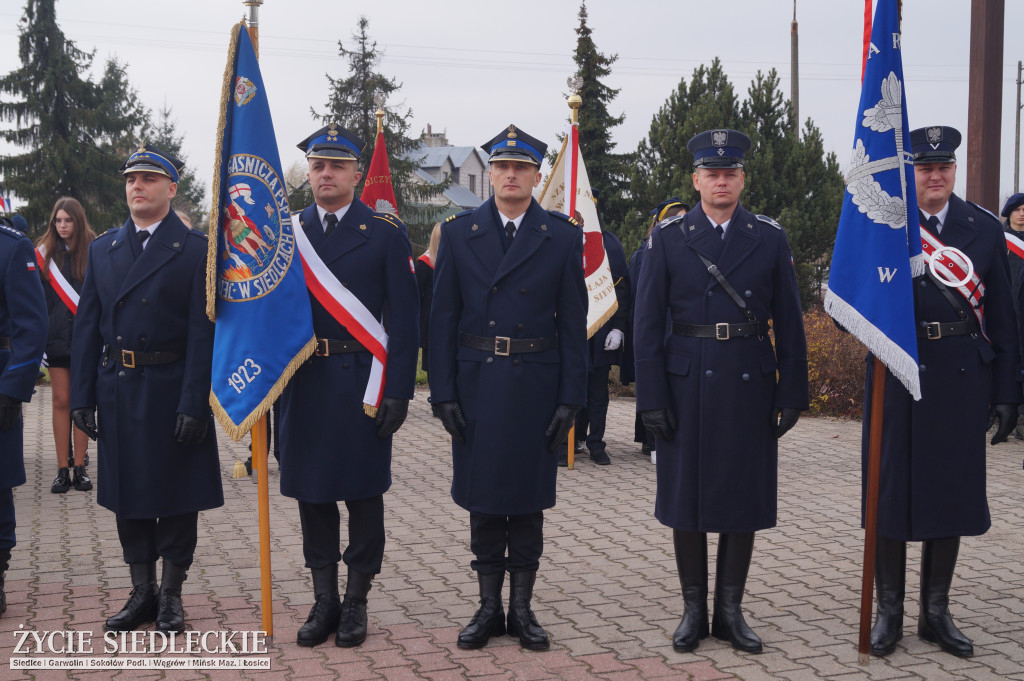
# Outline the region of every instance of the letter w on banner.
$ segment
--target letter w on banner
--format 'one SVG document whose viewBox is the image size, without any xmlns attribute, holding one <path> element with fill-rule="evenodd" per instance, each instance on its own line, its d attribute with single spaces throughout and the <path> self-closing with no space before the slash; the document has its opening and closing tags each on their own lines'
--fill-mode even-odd
<svg viewBox="0 0 1024 681">
<path fill-rule="evenodd" d="M 271 406 L 298 367 L 313 353 L 315 346 L 311 307 L 298 255 L 267 95 L 255 53 L 244 22 L 234 28 L 224 79 L 212 194 L 216 204 L 211 211 L 207 273 L 207 314 L 216 322 L 212 370 L 211 407 L 228 434 L 238 441 Z"/>
<path fill-rule="evenodd" d="M 912 157 L 908 151 L 909 131 L 901 52 L 897 0 L 878 0 L 855 129 L 853 150 L 846 177 L 847 185 L 832 260 L 825 309 L 841 325 L 856 336 L 897 377 L 915 399 L 921 398 L 911 279 L 924 273 Z"/>
<path fill-rule="evenodd" d="M 589 299 L 587 322 L 587 338 L 592 337 L 615 312 L 618 306 L 609 263 L 604 248 L 601 229 L 589 179 L 579 147 L 578 126 L 572 123 L 567 131 L 562 145 L 550 174 L 542 190 L 539 202 L 543 208 L 563 212 L 572 217 L 577 210 L 583 219 L 584 229 L 584 270 Z"/>
</svg>

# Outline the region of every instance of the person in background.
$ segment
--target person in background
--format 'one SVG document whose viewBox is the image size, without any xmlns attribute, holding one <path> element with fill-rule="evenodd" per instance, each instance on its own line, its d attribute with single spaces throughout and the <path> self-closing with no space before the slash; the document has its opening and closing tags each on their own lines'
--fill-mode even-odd
<svg viewBox="0 0 1024 681">
<path fill-rule="evenodd" d="M 427 250 L 415 261 L 415 273 L 419 292 L 420 330 L 421 366 L 424 373 L 428 373 L 428 358 L 430 309 L 433 293 L 434 267 L 437 256 L 437 251 L 440 240 L 441 223 L 437 222 L 432 229 Z"/>
<path fill-rule="evenodd" d="M 1024 241 L 1024 193 L 1015 193 L 1007 199 L 1002 209 L 1001 214 L 1006 220 L 1004 231 Z M 1008 248 L 1008 257 L 1011 282 L 1011 291 L 1017 298 L 1017 308 L 1019 316 L 1022 308 L 1020 287 L 1021 273 L 1024 266 L 1024 259 Z M 1016 440 L 1024 439 L 1024 425 L 1021 417 L 1024 410 L 1024 404 L 1018 407 L 1018 420 L 1014 433 Z M 1021 323 L 1024 319 L 1018 318 L 1019 332 Z"/>
<path fill-rule="evenodd" d="M 39 273 L 44 286 L 49 317 L 49 329 L 46 347 L 46 357 L 51 384 L 52 424 L 58 463 L 58 473 L 51 486 L 51 493 L 66 493 L 71 486 L 80 491 L 92 490 L 93 485 L 86 471 L 85 458 L 88 441 L 86 433 L 78 429 L 72 429 L 70 413 L 70 375 L 72 332 L 77 306 L 70 297 L 66 287 L 70 286 L 75 294 L 80 293 L 85 276 L 88 249 L 95 236 L 87 220 L 84 209 L 77 199 L 63 196 L 55 203 L 45 232 L 35 245 L 43 263 Z"/>
</svg>

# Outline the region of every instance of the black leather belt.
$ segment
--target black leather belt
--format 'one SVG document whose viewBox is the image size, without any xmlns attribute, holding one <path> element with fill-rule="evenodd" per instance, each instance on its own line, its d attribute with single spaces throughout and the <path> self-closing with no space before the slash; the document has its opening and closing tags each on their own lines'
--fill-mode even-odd
<svg viewBox="0 0 1024 681">
<path fill-rule="evenodd" d="M 0 349 L 10 349 L 10 337 L 0 337 Z"/>
<path fill-rule="evenodd" d="M 508 356 L 513 354 L 540 352 L 555 348 L 555 337 L 528 339 L 512 339 L 508 337 L 482 337 L 464 333 L 459 333 L 460 344 L 465 347 L 490 352 L 498 356 Z"/>
<path fill-rule="evenodd" d="M 964 335 L 972 333 L 972 326 L 970 321 L 947 322 L 946 323 L 936 322 L 923 322 L 918 326 L 917 333 L 918 337 L 930 340 L 934 340 L 949 336 L 953 336 Z"/>
<path fill-rule="evenodd" d="M 172 363 L 181 359 L 182 354 L 168 351 L 146 352 L 123 350 L 108 350 L 107 357 L 116 361 L 126 368 L 133 368 L 152 365 L 160 365 Z"/>
<path fill-rule="evenodd" d="M 757 335 L 762 336 L 766 335 L 769 329 L 769 324 L 765 321 L 755 321 L 746 323 L 722 323 L 707 325 L 696 325 L 677 322 L 672 322 L 672 333 L 676 335 L 701 338 L 713 338 L 719 340 L 728 340 L 732 338 Z"/>
<path fill-rule="evenodd" d="M 360 342 L 355 339 L 351 339 L 341 340 L 337 339 L 317 338 L 316 345 L 315 356 L 324 357 L 336 354 L 351 353 L 363 351 L 368 351 Z"/>
</svg>

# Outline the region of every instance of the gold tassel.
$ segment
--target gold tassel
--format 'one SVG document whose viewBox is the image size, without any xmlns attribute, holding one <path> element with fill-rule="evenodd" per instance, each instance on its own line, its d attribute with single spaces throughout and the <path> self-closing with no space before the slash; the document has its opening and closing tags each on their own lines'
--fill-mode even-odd
<svg viewBox="0 0 1024 681">
<path fill-rule="evenodd" d="M 364 403 L 364 413 L 372 418 L 376 418 L 378 410 L 378 407 L 369 404 Z"/>
<path fill-rule="evenodd" d="M 246 467 L 244 462 L 240 461 L 235 462 L 232 477 L 233 479 L 248 477 L 249 473 Z"/>
</svg>

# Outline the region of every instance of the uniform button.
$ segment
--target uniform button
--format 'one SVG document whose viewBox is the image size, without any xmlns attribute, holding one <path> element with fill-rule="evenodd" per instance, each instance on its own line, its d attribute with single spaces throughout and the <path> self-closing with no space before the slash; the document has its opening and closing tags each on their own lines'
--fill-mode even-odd
<svg viewBox="0 0 1024 681">
<path fill-rule="evenodd" d="M 746 291 L 744 293 L 745 297 L 749 298 L 753 295 L 752 294 L 751 290 L 745 290 Z"/>
<path fill-rule="evenodd" d="M 705 376 L 708 377 L 712 377 L 713 375 L 713 371 L 709 369 L 705 371 Z"/>
<path fill-rule="evenodd" d="M 118 343 L 122 343 L 123 341 L 123 337 L 121 336 L 117 336 L 116 340 Z"/>
<path fill-rule="evenodd" d="M 141 304 L 146 305 L 148 305 L 148 301 L 146 298 L 142 298 L 141 300 Z"/>
<path fill-rule="evenodd" d="M 498 291 L 498 287 L 494 286 L 496 287 L 492 287 L 491 292 L 492 294 L 496 294 Z"/>
<path fill-rule="evenodd" d="M 125 375 L 125 371 L 121 370 L 118 374 L 119 377 L 124 377 Z"/>
<path fill-rule="evenodd" d="M 492 364 L 494 360 L 493 361 L 493 357 L 489 357 L 486 359 L 486 363 L 488 364 Z"/>
<path fill-rule="evenodd" d="M 922 287 L 922 288 L 927 286 L 927 281 L 923 279 L 919 281 L 919 286 Z"/>
<path fill-rule="evenodd" d="M 117 307 L 123 307 L 124 303 L 123 299 L 122 301 L 117 302 Z"/>
<path fill-rule="evenodd" d="M 749 381 L 750 379 L 750 375 L 749 373 L 746 373 L 742 374 L 742 380 L 745 381 Z"/>
<path fill-rule="evenodd" d="M 707 293 L 707 297 L 712 297 L 713 293 L 713 291 L 708 291 Z"/>
<path fill-rule="evenodd" d="M 962 374 L 966 373 L 966 369 L 961 367 L 960 372 Z"/>
<path fill-rule="evenodd" d="M 517 359 L 512 361 L 513 365 L 514 366 L 519 366 L 520 362 L 521 361 Z"/>
<path fill-rule="evenodd" d="M 142 336 L 141 335 L 139 339 L 141 343 L 145 344 L 147 341 L 146 337 Z"/>
<path fill-rule="evenodd" d="M 925 364 L 921 364 L 920 366 L 919 364 L 919 370 L 923 373 L 926 369 L 927 368 Z"/>
<path fill-rule="evenodd" d="M 494 320 L 488 322 L 488 326 L 492 328 L 495 327 L 496 323 Z"/>
<path fill-rule="evenodd" d="M 516 329 L 518 330 L 522 330 L 524 329 L 524 325 L 521 323 L 520 323 L 516 325 Z"/>
<path fill-rule="evenodd" d="M 348 363 L 343 363 L 342 367 L 343 369 L 347 369 L 350 368 L 350 364 Z"/>
<path fill-rule="evenodd" d="M 527 289 L 523 288 L 520 291 L 520 293 L 525 295 L 527 293 Z"/>
</svg>

